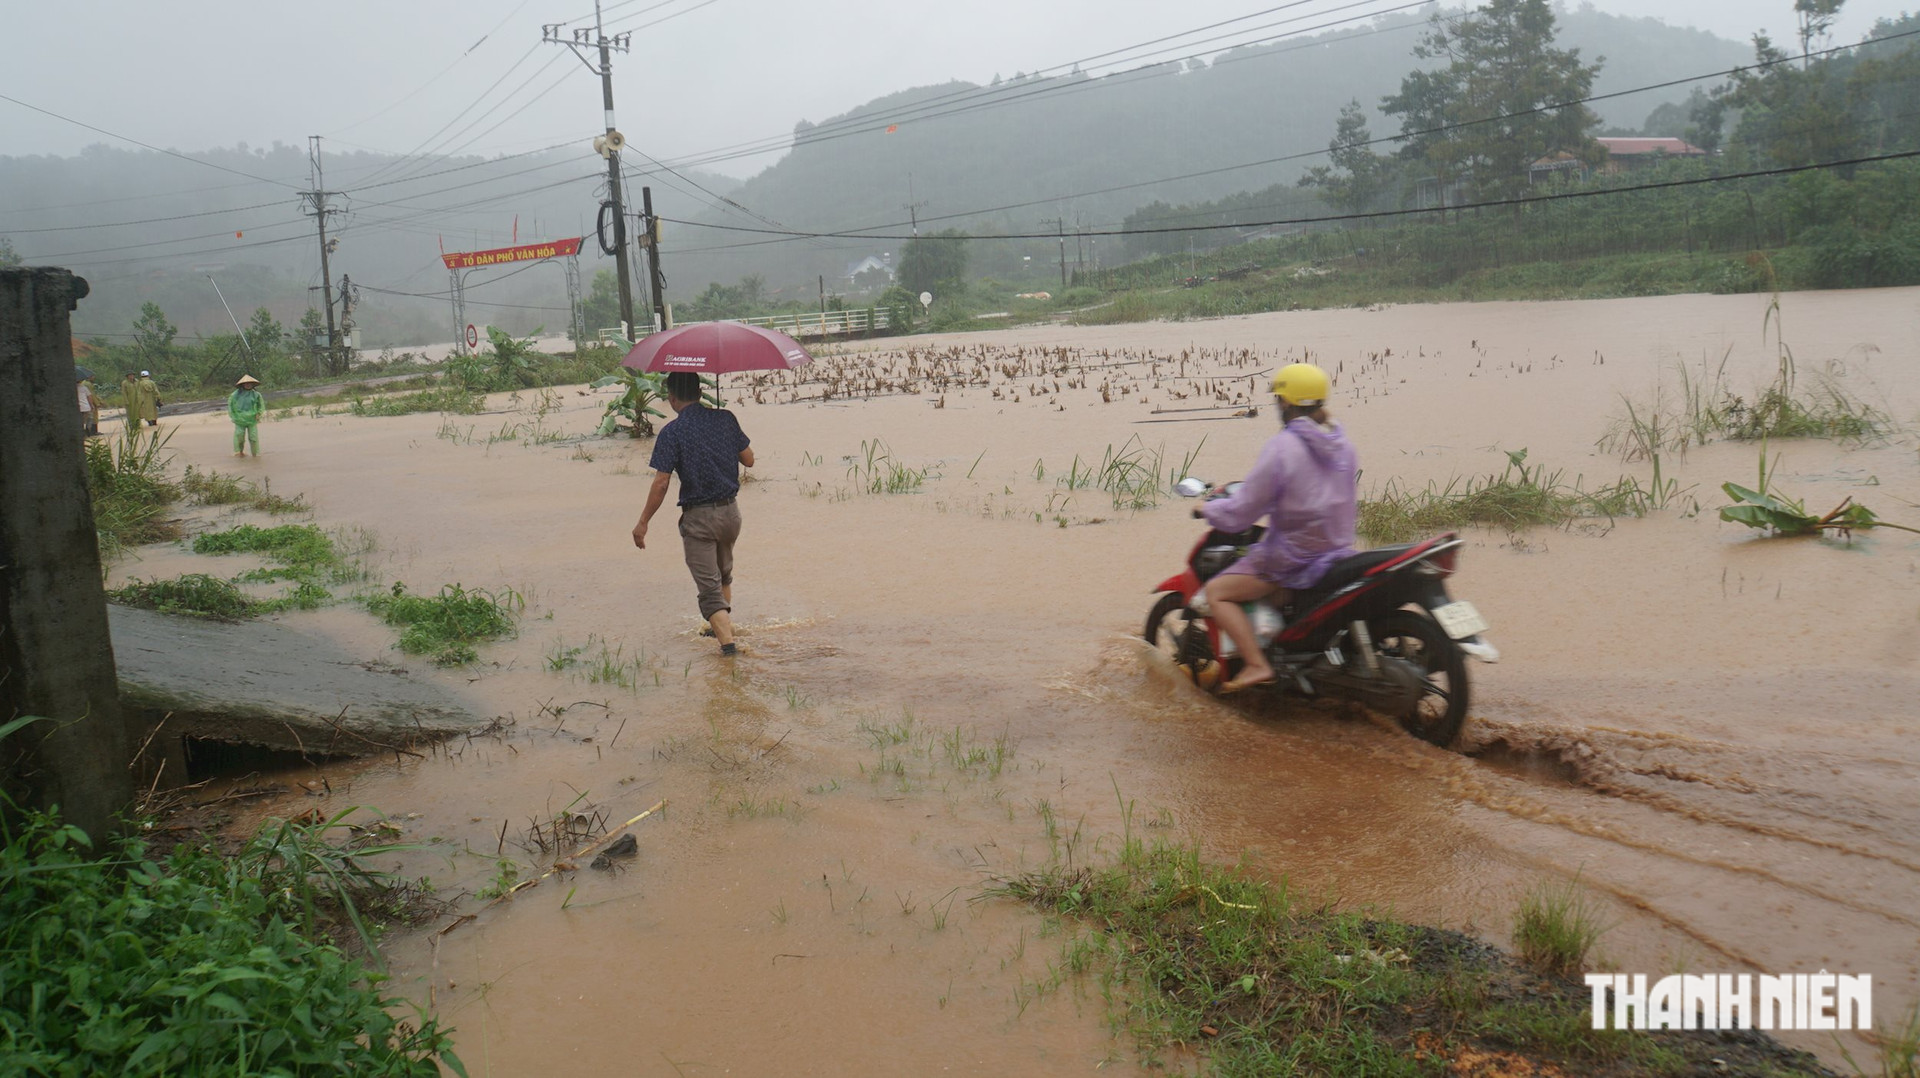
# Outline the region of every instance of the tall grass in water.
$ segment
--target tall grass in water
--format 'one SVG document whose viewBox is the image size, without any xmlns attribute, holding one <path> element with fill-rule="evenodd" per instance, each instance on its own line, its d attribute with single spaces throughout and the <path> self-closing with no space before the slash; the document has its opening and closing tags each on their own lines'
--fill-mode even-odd
<svg viewBox="0 0 1920 1078">
<path fill-rule="evenodd" d="M 1544 973 L 1565 976 L 1580 972 L 1592 948 L 1605 929 L 1596 906 L 1584 892 L 1576 878 L 1560 883 L 1544 883 L 1537 886 L 1524 897 L 1515 913 L 1513 929 L 1515 943 L 1523 959 Z"/>
<path fill-rule="evenodd" d="M 1618 452 L 1625 461 L 1650 460 L 1658 472 L 1664 454 L 1684 455 L 1689 449 L 1723 438 L 1742 441 L 1766 441 L 1785 438 L 1828 438 L 1846 442 L 1867 442 L 1887 436 L 1898 426 L 1887 412 L 1864 401 L 1845 386 L 1841 367 L 1834 363 L 1803 382 L 1790 350 L 1781 342 L 1774 378 L 1748 396 L 1737 393 L 1727 384 L 1726 367 L 1731 348 L 1711 370 L 1704 363 L 1697 375 L 1682 364 L 1675 368 L 1681 391 L 1675 400 L 1656 387 L 1651 400 L 1637 401 L 1622 395 L 1623 416 L 1616 416 L 1596 445 L 1604 452 Z"/>
<path fill-rule="evenodd" d="M 880 438 L 860 442 L 860 455 L 852 459 L 847 474 L 859 488 L 869 493 L 910 493 L 918 491 L 932 475 L 930 468 L 911 468 L 893 457 L 889 448 Z"/>
<path fill-rule="evenodd" d="M 1920 1004 L 1909 1008 L 1897 1025 L 1883 1028 L 1879 1035 L 1879 1067 L 1872 1078 L 1920 1078 Z M 1869 1074 L 1853 1059 L 1852 1054 L 1843 1047 L 1842 1055 L 1853 1072 L 1863 1078 Z"/>
<path fill-rule="evenodd" d="M 1391 481 L 1379 495 L 1359 502 L 1357 528 L 1359 536 L 1374 544 L 1406 542 L 1427 535 L 1475 524 L 1515 530 L 1536 525 L 1564 526 L 1584 518 L 1642 516 L 1674 494 L 1669 480 L 1664 494 L 1646 489 L 1629 476 L 1592 491 L 1585 490 L 1578 477 L 1569 483 L 1563 470 L 1548 472 L 1545 465 L 1527 466 L 1527 450 L 1508 451 L 1508 466 L 1498 475 L 1450 480 L 1443 488 L 1430 483 L 1424 490 L 1408 490 Z"/>
<path fill-rule="evenodd" d="M 122 437 L 90 439 L 85 446 L 85 473 L 92 504 L 94 520 L 103 561 L 116 558 L 128 547 L 177 539 L 181 533 L 178 523 L 163 516 L 169 506 L 180 498 L 180 488 L 165 476 L 172 455 L 165 450 L 172 435 L 133 426 Z"/>
<path fill-rule="evenodd" d="M 1085 462 L 1076 454 L 1067 472 L 1056 479 L 1057 484 L 1069 490 L 1098 489 L 1108 493 L 1115 509 L 1144 509 L 1154 507 L 1178 482 L 1189 474 L 1193 463 L 1204 446 L 1205 438 L 1184 456 L 1178 465 L 1166 466 L 1164 446 L 1150 449 L 1136 435 L 1117 448 L 1109 443 L 1098 466 Z M 1035 477 L 1042 478 L 1043 471 L 1036 464 Z"/>
<path fill-rule="evenodd" d="M 201 471 L 189 464 L 184 473 L 180 485 L 185 494 L 196 504 L 211 506 L 224 505 L 237 505 L 275 515 L 309 511 L 299 494 L 291 499 L 272 493 L 270 479 L 258 485 L 248 479 L 211 470 Z"/>
</svg>

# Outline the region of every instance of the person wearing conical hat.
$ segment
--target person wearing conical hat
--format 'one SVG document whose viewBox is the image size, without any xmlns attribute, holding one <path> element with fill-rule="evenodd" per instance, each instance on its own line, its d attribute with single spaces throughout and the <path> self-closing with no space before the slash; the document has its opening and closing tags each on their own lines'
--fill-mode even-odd
<svg viewBox="0 0 1920 1078">
<path fill-rule="evenodd" d="M 244 375 L 237 381 L 228 401 L 228 410 L 235 427 L 233 443 L 235 457 L 245 457 L 248 444 L 256 460 L 260 453 L 257 429 L 259 419 L 264 410 L 264 398 L 258 390 L 259 380 L 250 375 Z"/>
</svg>

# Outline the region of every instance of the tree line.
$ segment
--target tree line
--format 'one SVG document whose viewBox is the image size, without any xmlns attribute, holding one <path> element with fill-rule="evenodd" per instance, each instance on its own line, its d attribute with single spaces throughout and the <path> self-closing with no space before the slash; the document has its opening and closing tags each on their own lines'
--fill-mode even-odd
<svg viewBox="0 0 1920 1078">
<path fill-rule="evenodd" d="M 1594 139 L 1600 119 L 1582 104 L 1604 62 L 1555 44 L 1555 15 L 1544 0 L 1491 0 L 1466 18 L 1435 22 L 1413 51 L 1420 65 L 1379 105 L 1400 123 L 1399 133 L 1376 139 L 1357 99 L 1341 110 L 1325 164 L 1309 170 L 1292 190 L 1280 185 L 1207 203 L 1145 206 L 1126 219 L 1128 229 L 1220 225 L 1288 217 L 1347 217 L 1359 219 L 1293 227 L 1360 229 L 1373 235 L 1344 245 L 1378 255 L 1416 254 L 1441 273 L 1523 261 L 1656 251 L 1777 251 L 1773 270 L 1728 282 L 1758 287 L 1759 276 L 1793 287 L 1920 283 L 1920 245 L 1912 221 L 1920 204 L 1920 167 L 1907 160 L 1824 169 L 1787 176 L 1726 181 L 1733 174 L 1879 156 L 1920 148 L 1920 45 L 1904 35 L 1920 30 L 1920 16 L 1879 21 L 1860 46 L 1826 51 L 1824 38 L 1844 0 L 1798 0 L 1800 59 L 1761 35 L 1754 37 L 1754 61 L 1711 90 L 1653 110 L 1646 133 L 1677 136 L 1709 153 L 1625 171 L 1606 170 L 1607 151 Z M 1129 236 L 1128 251 L 1146 257 L 1220 248 L 1242 237 L 1241 230 L 1196 228 Z M 1603 196 L 1459 212 L 1478 203 L 1571 193 Z M 1430 207 L 1416 218 L 1367 219 L 1368 213 Z M 1705 180 L 1695 185 L 1640 192 L 1647 184 Z"/>
</svg>

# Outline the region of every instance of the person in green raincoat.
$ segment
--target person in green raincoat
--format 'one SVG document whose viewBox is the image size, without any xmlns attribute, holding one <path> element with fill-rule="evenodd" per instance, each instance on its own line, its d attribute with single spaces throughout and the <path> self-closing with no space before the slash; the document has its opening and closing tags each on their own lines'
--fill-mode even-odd
<svg viewBox="0 0 1920 1078">
<path fill-rule="evenodd" d="M 259 419 L 265 408 L 264 398 L 258 390 L 259 380 L 247 374 L 239 379 L 228 401 L 228 410 L 235 427 L 233 443 L 235 457 L 244 457 L 246 448 L 250 443 L 255 459 L 260 455 L 257 427 Z"/>
<path fill-rule="evenodd" d="M 139 418 L 149 426 L 157 426 L 158 418 L 158 409 L 161 404 L 158 387 L 151 377 L 150 371 L 141 370 L 138 384 L 141 395 L 141 408 Z"/>
<path fill-rule="evenodd" d="M 140 425 L 145 394 L 139 374 L 133 371 L 127 371 L 120 385 L 122 399 L 125 410 L 125 426 L 129 434 Z"/>
</svg>

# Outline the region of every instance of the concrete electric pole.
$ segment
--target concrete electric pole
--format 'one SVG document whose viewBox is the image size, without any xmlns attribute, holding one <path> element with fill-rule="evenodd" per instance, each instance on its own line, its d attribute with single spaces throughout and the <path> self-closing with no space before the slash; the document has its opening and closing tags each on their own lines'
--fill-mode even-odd
<svg viewBox="0 0 1920 1078">
<path fill-rule="evenodd" d="M 1054 218 L 1052 219 L 1044 219 L 1041 223 L 1052 223 L 1056 225 L 1056 229 L 1059 240 L 1059 266 L 1061 282 L 1061 288 L 1063 292 L 1067 289 L 1067 275 L 1064 244 L 1064 218 Z"/>
<path fill-rule="evenodd" d="M 613 252 L 617 270 L 620 317 L 631 334 L 634 320 L 632 278 L 628 257 L 627 223 L 623 202 L 623 187 L 620 168 L 620 149 L 625 144 L 615 125 L 610 55 L 612 51 L 628 52 L 631 34 L 622 33 L 610 38 L 604 33 L 600 1 L 596 0 L 595 25 L 591 30 L 580 28 L 563 38 L 561 23 L 543 25 L 543 42 L 567 45 L 588 69 L 601 77 L 605 133 L 595 146 L 608 160 L 608 177 L 614 233 Z M 583 50 L 597 48 L 599 63 L 597 69 Z"/>
<path fill-rule="evenodd" d="M 329 261 L 329 257 L 338 240 L 329 240 L 326 233 L 326 221 L 329 214 L 336 214 L 343 211 L 327 206 L 330 193 L 324 189 L 319 134 L 310 137 L 310 171 L 312 190 L 301 193 L 306 212 L 316 218 L 319 238 L 323 297 L 327 329 L 327 342 L 324 357 L 327 373 L 338 374 L 344 372 L 339 331 L 336 324 Z"/>
<path fill-rule="evenodd" d="M 662 230 L 653 210 L 650 186 L 643 186 L 643 219 L 646 230 L 644 244 L 648 259 L 649 275 L 649 289 L 652 297 L 656 324 L 661 331 L 670 328 L 666 303 L 664 296 L 664 276 L 661 268 L 659 246 Z"/>
</svg>

